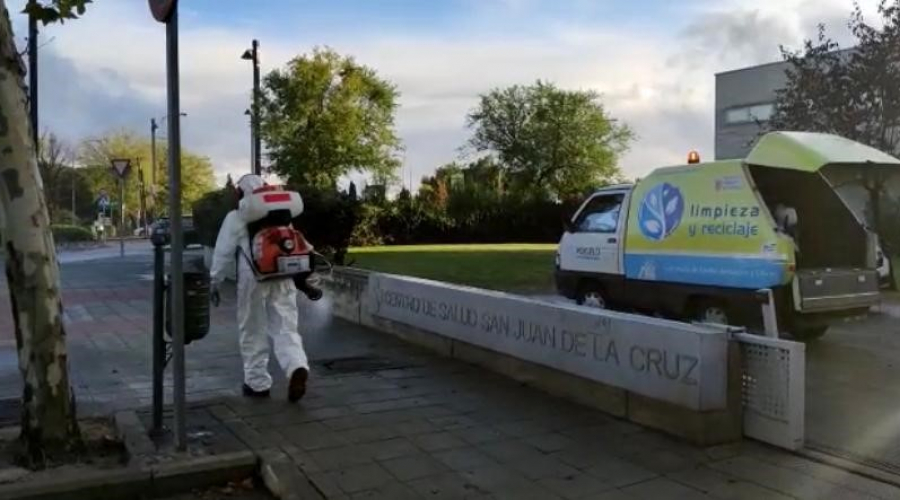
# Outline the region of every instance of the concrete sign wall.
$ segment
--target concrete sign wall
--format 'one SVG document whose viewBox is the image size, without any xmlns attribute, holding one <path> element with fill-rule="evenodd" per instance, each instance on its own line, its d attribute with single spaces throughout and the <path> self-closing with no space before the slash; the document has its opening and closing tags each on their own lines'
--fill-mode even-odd
<svg viewBox="0 0 900 500">
<path fill-rule="evenodd" d="M 727 333 L 722 330 L 651 318 L 542 302 L 511 295 L 411 278 L 377 274 L 369 276 L 367 303 L 370 314 L 592 380 L 699 411 L 724 409 L 726 405 L 727 377 Z"/>
</svg>

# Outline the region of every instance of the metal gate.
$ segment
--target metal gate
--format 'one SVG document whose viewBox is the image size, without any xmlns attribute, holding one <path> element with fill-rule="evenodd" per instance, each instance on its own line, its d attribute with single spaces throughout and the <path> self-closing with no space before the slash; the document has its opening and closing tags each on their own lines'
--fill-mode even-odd
<svg viewBox="0 0 900 500">
<path fill-rule="evenodd" d="M 741 349 L 742 372 L 743 433 L 747 436 L 785 449 L 796 450 L 802 448 L 804 443 L 805 395 L 805 345 L 797 342 L 736 332 L 733 337 L 739 341 Z"/>
</svg>

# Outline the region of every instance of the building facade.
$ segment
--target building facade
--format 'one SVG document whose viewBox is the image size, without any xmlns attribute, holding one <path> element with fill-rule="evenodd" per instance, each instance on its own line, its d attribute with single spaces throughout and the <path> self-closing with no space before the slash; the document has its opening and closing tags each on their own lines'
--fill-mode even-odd
<svg viewBox="0 0 900 500">
<path fill-rule="evenodd" d="M 774 114 L 777 89 L 783 88 L 787 82 L 786 71 L 791 63 L 781 61 L 717 73 L 715 89 L 715 126 L 714 153 L 715 159 L 730 159 L 747 157 L 769 118 Z M 829 179 L 851 209 L 870 224 L 869 195 L 857 179 L 844 177 L 833 173 Z M 900 176 L 894 176 L 888 181 L 887 194 L 890 199 L 900 198 Z M 843 56 L 849 56 L 853 49 L 844 49 L 839 53 Z"/>
<path fill-rule="evenodd" d="M 777 90 L 784 87 L 789 63 L 783 61 L 729 71 L 716 74 L 715 97 L 715 148 L 714 155 L 716 159 L 729 159 L 746 157 L 761 132 L 761 127 L 774 113 Z"/>
</svg>

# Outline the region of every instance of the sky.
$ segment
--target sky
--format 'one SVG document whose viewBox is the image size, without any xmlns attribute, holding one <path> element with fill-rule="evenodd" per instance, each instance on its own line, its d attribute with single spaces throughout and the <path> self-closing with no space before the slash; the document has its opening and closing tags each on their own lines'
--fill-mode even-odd
<svg viewBox="0 0 900 500">
<path fill-rule="evenodd" d="M 798 49 L 804 39 L 815 35 L 817 23 L 825 23 L 831 35 L 846 45 L 850 38 L 846 26 L 853 0 L 299 0 L 180 0 L 181 88 L 183 147 L 211 158 L 220 184 L 227 174 L 241 175 L 250 169 L 249 101 L 252 87 L 252 67 L 239 57 L 255 37 L 259 40 L 262 73 L 284 66 L 292 58 L 323 45 L 352 56 L 395 84 L 400 93 L 396 127 L 404 145 L 401 179 L 414 185 L 442 164 L 460 159 L 460 148 L 469 136 L 464 117 L 476 104 L 478 95 L 498 87 L 549 80 L 564 88 L 597 90 L 611 115 L 633 128 L 638 137 L 619 164 L 627 177 L 639 177 L 659 166 L 683 162 L 687 151 L 698 150 L 703 158 L 713 157 L 714 73 L 780 59 L 779 45 Z M 165 27 L 152 19 L 146 0 L 94 0 L 84 18 L 42 30 L 39 70 L 41 126 L 72 142 L 122 129 L 149 136 L 149 120 L 166 114 Z M 20 49 L 25 47 L 27 20 L 20 12 L 25 0 L 7 0 Z M 864 12 L 873 17 L 877 0 L 860 0 Z"/>
</svg>

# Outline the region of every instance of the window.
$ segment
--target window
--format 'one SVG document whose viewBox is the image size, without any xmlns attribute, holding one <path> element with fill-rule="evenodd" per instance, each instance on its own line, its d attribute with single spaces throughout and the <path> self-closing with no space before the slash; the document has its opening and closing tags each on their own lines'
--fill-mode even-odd
<svg viewBox="0 0 900 500">
<path fill-rule="evenodd" d="M 768 121 L 774 113 L 774 103 L 765 103 L 728 109 L 725 113 L 725 119 L 726 123 L 731 124 L 750 123 L 758 121 Z"/>
<path fill-rule="evenodd" d="M 575 227 L 576 232 L 615 233 L 618 228 L 618 220 L 624 195 L 620 194 L 604 195 L 597 196 L 591 199 L 580 214 L 576 222 Z"/>
</svg>

